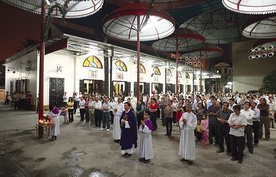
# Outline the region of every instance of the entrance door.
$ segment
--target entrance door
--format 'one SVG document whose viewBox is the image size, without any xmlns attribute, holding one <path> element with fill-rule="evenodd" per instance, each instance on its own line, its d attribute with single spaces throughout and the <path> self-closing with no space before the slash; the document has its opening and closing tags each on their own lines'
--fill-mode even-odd
<svg viewBox="0 0 276 177">
<path fill-rule="evenodd" d="M 50 87 L 49 92 L 50 90 L 49 97 L 50 97 L 49 100 L 49 105 L 54 105 L 58 107 L 62 107 L 63 106 L 63 102 L 64 86 L 64 78 L 50 78 Z"/>
</svg>

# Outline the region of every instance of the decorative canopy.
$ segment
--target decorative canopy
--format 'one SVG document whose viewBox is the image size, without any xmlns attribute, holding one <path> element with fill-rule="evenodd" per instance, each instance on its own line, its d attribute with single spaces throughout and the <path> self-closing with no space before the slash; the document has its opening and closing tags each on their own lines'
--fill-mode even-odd
<svg viewBox="0 0 276 177">
<path fill-rule="evenodd" d="M 188 51 L 197 49 L 203 46 L 205 41 L 205 38 L 196 32 L 189 29 L 186 29 L 182 28 L 180 29 L 176 29 L 174 33 L 170 36 L 167 38 L 159 40 L 153 43 L 152 46 L 155 50 L 163 51 L 174 52 L 178 49 L 178 51 L 185 52 L 183 51 Z"/>
<path fill-rule="evenodd" d="M 182 55 L 182 58 L 197 58 L 202 57 L 200 58 L 208 59 L 218 57 L 223 55 L 223 49 L 222 49 L 219 47 L 213 44 L 207 43 L 205 43 L 204 46 L 199 49 L 185 53 L 186 54 Z"/>
<path fill-rule="evenodd" d="M 196 4 L 201 4 L 207 0 L 194 0 L 190 1 L 178 0 L 154 0 L 154 5 L 157 7 L 161 9 L 172 9 L 186 7 Z M 137 0 L 105 0 L 106 2 L 114 4 L 118 6 L 125 6 L 130 4 L 131 3 L 137 2 Z M 145 4 L 149 4 L 153 2 L 153 0 L 140 0 L 140 2 Z"/>
<path fill-rule="evenodd" d="M 223 5 L 230 10 L 235 12 L 247 14 L 264 14 L 275 13 L 276 11 L 276 0 L 222 0 Z"/>
<path fill-rule="evenodd" d="M 64 18 L 76 18 L 85 17 L 91 15 L 95 13 L 102 8 L 103 2 L 104 4 L 104 0 L 92 0 L 82 1 L 76 0 L 72 0 L 67 4 L 66 3 L 65 7 L 67 11 L 66 17 Z M 3 1 L 17 7 L 27 11 L 39 14 L 41 13 L 41 4 L 42 0 L 1 0 Z M 66 0 L 49 0 L 51 6 L 58 4 L 64 6 L 65 1 Z M 62 18 L 62 15 L 59 10 L 54 10 L 52 14 L 51 13 L 52 17 L 61 18 Z"/>
<path fill-rule="evenodd" d="M 193 30 L 197 32 L 206 38 L 206 43 L 221 44 L 227 44 L 243 40 L 242 36 L 242 32 L 240 28 L 240 27 L 251 17 L 246 15 L 242 14 L 235 13 L 224 8 L 218 8 L 220 9 L 210 10 L 212 11 L 207 11 L 195 17 L 190 19 L 181 25 L 180 28 L 187 28 Z"/>
<path fill-rule="evenodd" d="M 276 15 L 274 16 L 269 16 L 271 17 L 263 16 L 262 16 L 254 18 L 247 23 L 244 28 L 242 33 L 245 37 L 252 38 L 259 38 L 257 39 L 266 38 L 276 38 Z M 275 5 L 276 7 L 276 4 Z"/>
<path fill-rule="evenodd" d="M 119 8 L 107 15 L 103 20 L 103 31 L 109 36 L 117 39 L 129 41 L 137 41 L 137 33 L 139 30 L 140 41 L 147 41 L 159 39 L 166 37 L 173 33 L 175 29 L 174 26 L 174 21 L 172 17 L 164 11 L 157 8 L 153 6 L 146 4 L 141 4 L 137 3 L 133 4 Z"/>
</svg>

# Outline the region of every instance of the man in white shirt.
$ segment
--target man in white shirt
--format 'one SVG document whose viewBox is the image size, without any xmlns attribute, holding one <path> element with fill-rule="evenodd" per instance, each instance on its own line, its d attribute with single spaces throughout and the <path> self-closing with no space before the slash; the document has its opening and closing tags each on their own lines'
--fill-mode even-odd
<svg viewBox="0 0 276 177">
<path fill-rule="evenodd" d="M 109 132 L 110 130 L 110 111 L 111 107 L 109 103 L 109 99 L 106 97 L 104 97 L 104 103 L 102 105 L 102 125 L 103 125 L 101 129 L 99 130 L 104 130 L 106 127 L 107 124 L 107 128 L 106 131 Z"/>
<path fill-rule="evenodd" d="M 257 109 L 257 104 L 256 102 L 252 102 L 250 110 L 251 109 L 254 113 L 252 119 L 253 120 L 253 124 L 252 128 L 254 133 L 254 145 L 256 145 L 257 146 L 259 142 L 259 129 L 260 115 L 260 111 L 261 110 Z"/>
<path fill-rule="evenodd" d="M 246 135 L 247 139 L 247 145 L 249 152 L 249 153 L 253 154 L 252 135 L 253 118 L 254 113 L 251 109 L 250 111 L 251 103 L 249 102 L 245 102 L 244 105 L 244 109 L 241 110 L 241 114 L 245 115 L 247 119 L 247 125 L 245 127 L 245 132 L 247 136 Z"/>
<path fill-rule="evenodd" d="M 66 105 L 68 101 L 68 99 L 67 92 L 64 92 L 63 99 L 63 104 Z"/>
<path fill-rule="evenodd" d="M 102 112 L 101 108 L 102 110 L 102 103 L 100 102 L 98 97 L 96 97 L 95 100 L 94 104 L 95 112 L 95 127 L 101 127 Z"/>
<path fill-rule="evenodd" d="M 233 106 L 237 105 L 235 103 L 235 99 L 234 98 L 230 98 L 229 101 L 229 105 L 228 109 L 232 110 L 233 112 Z"/>
<path fill-rule="evenodd" d="M 243 153 L 245 140 L 244 139 L 244 131 L 246 124 L 247 126 L 247 121 L 246 117 L 242 114 L 240 113 L 241 107 L 240 105 L 235 105 L 233 108 L 234 113 L 231 114 L 228 121 L 230 128 L 230 133 L 229 131 L 231 143 L 232 158 L 231 160 L 233 161 L 238 160 L 238 164 L 239 162 L 241 165 L 243 158 Z"/>
</svg>

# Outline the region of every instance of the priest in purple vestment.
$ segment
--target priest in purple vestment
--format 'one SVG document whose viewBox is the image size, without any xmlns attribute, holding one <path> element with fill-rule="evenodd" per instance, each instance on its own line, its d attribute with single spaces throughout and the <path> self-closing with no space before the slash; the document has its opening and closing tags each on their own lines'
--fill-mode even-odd
<svg viewBox="0 0 276 177">
<path fill-rule="evenodd" d="M 134 149 L 137 148 L 137 132 L 136 117 L 134 113 L 130 108 L 131 108 L 131 104 L 129 102 L 125 102 L 124 105 L 125 112 L 124 110 L 120 119 L 121 125 L 121 139 L 120 143 L 121 147 L 121 152 L 124 157 L 129 157 L 134 153 Z"/>
</svg>

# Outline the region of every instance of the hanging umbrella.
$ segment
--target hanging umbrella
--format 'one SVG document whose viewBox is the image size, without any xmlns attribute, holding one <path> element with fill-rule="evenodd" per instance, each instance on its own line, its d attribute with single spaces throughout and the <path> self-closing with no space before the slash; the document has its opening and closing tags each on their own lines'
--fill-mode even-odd
<svg viewBox="0 0 276 177">
<path fill-rule="evenodd" d="M 194 65 L 195 62 L 196 64 L 196 65 L 200 66 L 200 92 L 202 92 L 202 59 L 209 59 L 218 57 L 223 55 L 223 49 L 213 44 L 207 43 L 205 43 L 204 46 L 199 49 L 192 51 L 190 51 L 181 56 L 183 57 L 181 58 L 185 58 L 185 64 L 188 65 Z"/>
<path fill-rule="evenodd" d="M 188 20 L 181 25 L 180 28 L 187 28 L 193 30 L 197 32 L 206 38 L 206 43 L 221 44 L 227 44 L 231 43 L 245 39 L 242 35 L 241 26 L 251 17 L 241 14 L 235 13 L 224 8 L 221 8 L 217 9 L 205 12 L 195 17 Z"/>
<path fill-rule="evenodd" d="M 223 5 L 228 9 L 235 12 L 247 14 L 262 14 L 275 13 L 276 11 L 276 0 L 222 0 Z"/>
<path fill-rule="evenodd" d="M 207 1 L 208 0 L 196 0 L 190 1 L 178 0 L 144 0 L 142 1 L 145 5 L 146 3 L 150 4 L 153 1 L 156 7 L 162 9 L 173 9 L 185 7 L 191 6 L 196 4 L 200 4 Z M 120 6 L 125 6 L 131 4 L 129 3 L 137 2 L 137 0 L 116 0 L 118 1 L 110 0 L 105 0 L 106 2 L 114 4 Z"/>
<path fill-rule="evenodd" d="M 272 16 L 271 15 L 269 16 L 260 16 L 253 18 L 246 23 L 242 33 L 245 37 L 252 38 L 256 38 L 261 39 L 266 38 L 276 38 L 276 15 Z"/>
<path fill-rule="evenodd" d="M 103 30 L 105 34 L 109 36 L 120 40 L 133 41 L 137 41 L 137 98 L 139 97 L 140 93 L 139 87 L 140 83 L 140 75 L 139 71 L 140 61 L 140 41 L 147 41 L 159 39 L 163 38 L 173 33 L 175 29 L 174 26 L 174 22 L 173 18 L 164 11 L 157 8 L 151 4 L 152 5 L 136 3 L 135 4 L 131 4 L 117 9 L 106 16 L 103 20 Z"/>
<path fill-rule="evenodd" d="M 102 8 L 102 6 L 104 2 L 104 0 L 91 0 L 83 1 L 71 0 L 67 1 L 68 3 L 65 2 L 65 0 L 46 0 L 44 1 L 49 3 L 49 6 L 53 6 L 57 4 L 64 6 L 67 13 L 65 18 L 76 18 L 85 17 L 91 15 L 95 13 Z M 27 11 L 38 14 L 41 14 L 41 1 L 43 0 L 2 0 L 2 1 Z M 58 10 L 54 10 L 51 14 L 52 17 L 61 18 L 62 18 L 63 14 Z M 48 13 L 46 9 L 46 14 Z"/>
<path fill-rule="evenodd" d="M 176 87 L 175 94 L 178 94 L 178 60 L 180 59 L 178 51 L 183 52 L 197 49 L 203 46 L 205 41 L 205 38 L 197 33 L 191 30 L 181 28 L 183 29 L 177 29 L 172 35 L 167 38 L 159 40 L 153 43 L 152 46 L 155 50 L 172 52 L 176 52 Z"/>
</svg>

